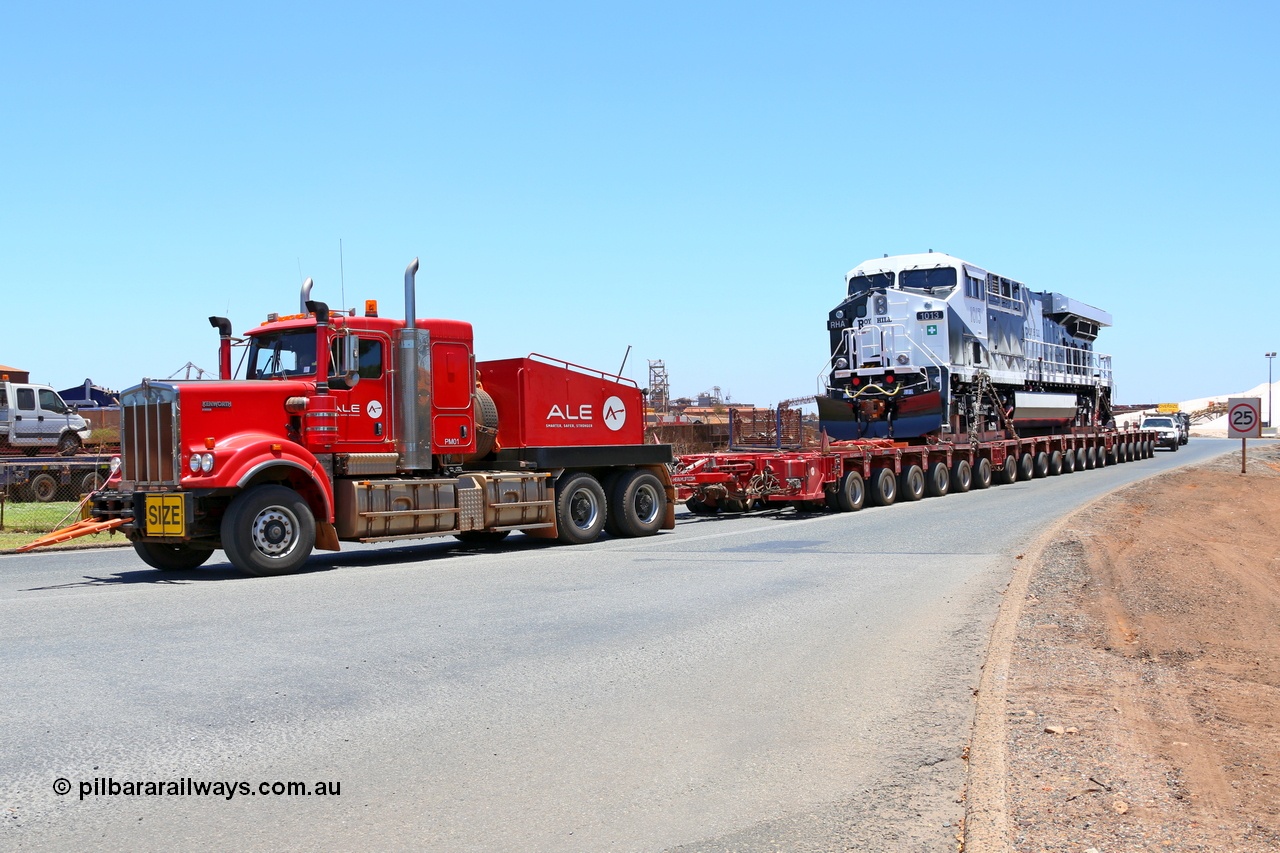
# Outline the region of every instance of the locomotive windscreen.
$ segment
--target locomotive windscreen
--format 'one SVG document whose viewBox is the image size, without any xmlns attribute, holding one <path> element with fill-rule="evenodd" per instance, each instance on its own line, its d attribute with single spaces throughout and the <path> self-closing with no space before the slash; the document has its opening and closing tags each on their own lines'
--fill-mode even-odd
<svg viewBox="0 0 1280 853">
<path fill-rule="evenodd" d="M 943 288 L 953 288 L 956 284 L 956 269 L 952 267 L 941 267 L 932 269 L 921 269 L 905 270 L 900 273 L 900 286 L 904 288 L 926 289 Z"/>
<path fill-rule="evenodd" d="M 867 275 L 863 274 L 849 277 L 847 294 L 852 295 L 868 291 L 875 288 L 884 289 L 893 288 L 893 272 L 886 272 Z"/>
</svg>

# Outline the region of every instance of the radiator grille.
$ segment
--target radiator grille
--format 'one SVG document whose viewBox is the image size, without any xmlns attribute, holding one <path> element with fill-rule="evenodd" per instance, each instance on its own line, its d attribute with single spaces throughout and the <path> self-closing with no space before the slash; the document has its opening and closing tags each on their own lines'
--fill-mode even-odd
<svg viewBox="0 0 1280 853">
<path fill-rule="evenodd" d="M 122 395 L 121 448 L 124 480 L 136 483 L 138 487 L 169 485 L 177 485 L 179 475 L 178 438 L 178 399 L 176 389 L 165 384 L 145 382 L 140 386 L 130 389 Z"/>
</svg>

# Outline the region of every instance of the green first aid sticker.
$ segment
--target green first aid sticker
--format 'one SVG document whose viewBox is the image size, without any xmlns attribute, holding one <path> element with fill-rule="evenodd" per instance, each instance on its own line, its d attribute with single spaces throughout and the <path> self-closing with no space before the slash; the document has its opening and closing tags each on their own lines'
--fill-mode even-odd
<svg viewBox="0 0 1280 853">
<path fill-rule="evenodd" d="M 938 325 L 931 324 L 926 326 L 926 331 L 927 335 L 934 336 L 938 335 Z"/>
</svg>

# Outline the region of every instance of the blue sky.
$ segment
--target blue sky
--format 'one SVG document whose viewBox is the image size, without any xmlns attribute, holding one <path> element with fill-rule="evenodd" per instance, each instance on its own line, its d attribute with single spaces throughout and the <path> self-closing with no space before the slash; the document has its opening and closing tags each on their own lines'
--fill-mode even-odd
<svg viewBox="0 0 1280 853">
<path fill-rule="evenodd" d="M 0 284 L 6 310 L 0 360 L 60 389 L 90 379 L 118 389 L 191 363 L 216 369 L 216 336 L 205 317 L 226 314 L 240 333 L 274 312 L 296 311 L 300 275 L 315 278 L 314 297 L 338 307 L 378 298 L 384 314 L 401 315 L 404 265 L 420 256 L 418 314 L 471 320 L 480 359 L 538 352 L 613 371 L 632 345 L 625 373 L 646 385 L 648 359 L 663 359 L 676 397 L 719 387 L 736 401 L 763 405 L 812 392 L 826 357 L 825 313 L 841 299 L 843 273 L 869 257 L 934 249 L 1106 309 L 1116 318 L 1097 345 L 1114 356 L 1119 402 L 1174 400 L 1245 390 L 1267 379 L 1263 352 L 1280 347 L 1270 250 L 1278 235 L 1277 6 L 1259 3 L 836 3 L 224 4 L 10 4 L 0 34 Z"/>
</svg>

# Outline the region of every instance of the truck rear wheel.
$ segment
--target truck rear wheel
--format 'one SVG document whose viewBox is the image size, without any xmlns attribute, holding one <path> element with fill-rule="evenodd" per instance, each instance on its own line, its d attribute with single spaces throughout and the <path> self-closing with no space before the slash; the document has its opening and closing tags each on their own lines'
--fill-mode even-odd
<svg viewBox="0 0 1280 853">
<path fill-rule="evenodd" d="M 1048 464 L 1048 474 L 1051 476 L 1059 476 L 1063 471 L 1063 454 L 1058 450 L 1053 450 L 1049 457 Z"/>
<path fill-rule="evenodd" d="M 666 493 L 659 479 L 650 472 L 638 469 L 621 474 L 614 483 L 608 506 L 609 516 L 619 535 L 630 537 L 638 537 L 656 534 L 660 529 L 666 513 Z M 743 504 L 743 511 L 748 511 L 750 504 L 749 500 Z"/>
<path fill-rule="evenodd" d="M 561 482 L 557 484 L 556 515 L 559 541 L 565 544 L 585 544 L 595 541 L 603 528 L 607 511 L 607 505 L 603 489 L 600 484 L 592 475 L 583 472 L 563 475 Z"/>
<path fill-rule="evenodd" d="M 980 457 L 977 461 L 974 472 L 973 486 L 978 489 L 986 489 L 991 486 L 994 474 L 992 465 L 990 459 L 986 457 Z"/>
<path fill-rule="evenodd" d="M 957 493 L 964 493 L 970 490 L 973 486 L 973 472 L 972 467 L 968 461 L 964 459 L 959 459 L 954 462 L 951 471 L 951 490 Z"/>
<path fill-rule="evenodd" d="M 57 480 L 53 475 L 46 472 L 42 472 L 32 477 L 29 483 L 29 489 L 34 500 L 38 502 L 52 502 L 57 495 L 59 484 Z"/>
<path fill-rule="evenodd" d="M 898 490 L 898 478 L 890 468 L 880 468 L 872 476 L 872 494 L 877 505 L 884 506 L 890 506 L 896 501 Z"/>
<path fill-rule="evenodd" d="M 864 506 L 866 495 L 865 484 L 860 472 L 850 470 L 845 472 L 839 483 L 836 495 L 836 504 L 838 509 L 843 512 L 850 512 L 859 510 Z"/>
<path fill-rule="evenodd" d="M 213 553 L 213 549 L 204 549 L 183 545 L 143 541 L 134 541 L 133 548 L 142 561 L 153 568 L 164 571 L 184 570 L 197 568 L 207 562 Z"/>
<path fill-rule="evenodd" d="M 1018 475 L 1018 456 L 1014 453 L 1007 453 L 1004 462 L 997 471 L 997 481 L 1001 484 L 1010 484 L 1016 482 Z"/>
<path fill-rule="evenodd" d="M 1026 452 L 1019 458 L 1017 469 L 1017 479 L 1025 481 L 1032 479 L 1035 474 L 1035 462 L 1031 452 Z"/>
<path fill-rule="evenodd" d="M 307 504 L 295 490 L 280 485 L 260 485 L 240 494 L 231 503 L 221 523 L 222 546 L 233 564 L 246 573 L 258 576 L 275 576 L 295 572 L 309 556 L 315 544 L 315 521 Z"/>
<path fill-rule="evenodd" d="M 1049 475 L 1050 466 L 1048 454 L 1044 451 L 1039 451 L 1034 458 L 1034 463 L 1033 476 L 1037 478 L 1043 478 Z"/>
<path fill-rule="evenodd" d="M 925 492 L 925 479 L 924 474 L 920 466 L 912 464 L 904 468 L 900 477 L 900 497 L 906 501 L 916 501 L 921 499 Z"/>
<path fill-rule="evenodd" d="M 928 475 L 926 479 L 926 486 L 927 494 L 932 497 L 943 497 L 949 492 L 951 483 L 951 474 L 945 462 L 937 461 L 930 466 Z"/>
</svg>

